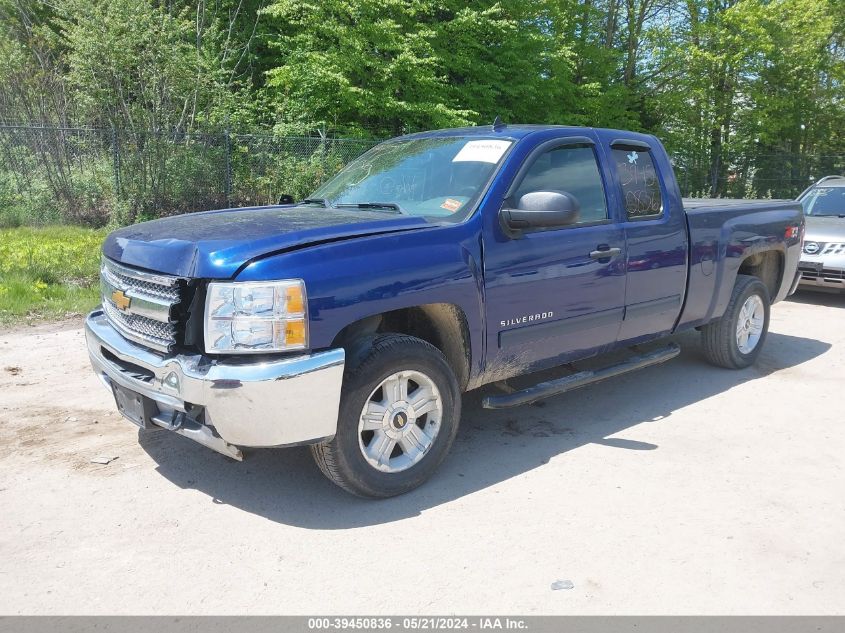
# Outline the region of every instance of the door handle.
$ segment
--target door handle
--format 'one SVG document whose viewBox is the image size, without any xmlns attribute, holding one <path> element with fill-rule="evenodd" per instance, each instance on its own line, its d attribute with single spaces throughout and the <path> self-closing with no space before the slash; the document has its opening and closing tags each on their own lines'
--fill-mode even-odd
<svg viewBox="0 0 845 633">
<path fill-rule="evenodd" d="M 600 248 L 591 252 L 590 253 L 590 257 L 597 260 L 604 259 L 608 259 L 614 256 L 621 254 L 621 248 L 614 247 L 614 248 Z"/>
</svg>

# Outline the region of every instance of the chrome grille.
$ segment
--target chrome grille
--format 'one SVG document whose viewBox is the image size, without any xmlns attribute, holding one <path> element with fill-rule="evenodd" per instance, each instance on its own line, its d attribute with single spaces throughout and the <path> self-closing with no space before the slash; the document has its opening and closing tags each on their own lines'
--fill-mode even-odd
<svg viewBox="0 0 845 633">
<path fill-rule="evenodd" d="M 154 297 L 158 297 L 175 302 L 179 302 L 179 290 L 178 286 L 165 286 L 151 281 L 147 281 L 132 277 L 120 272 L 113 264 L 109 264 L 105 271 L 122 287 L 131 288 L 135 290 L 139 293 Z"/>
<path fill-rule="evenodd" d="M 166 348 L 175 343 L 175 328 L 173 324 L 164 323 L 148 318 L 133 314 L 128 314 L 115 308 L 110 301 L 104 300 L 103 306 L 106 316 L 124 333 L 128 332 L 142 337 L 144 341 L 153 344 L 158 347 Z"/>
<path fill-rule="evenodd" d="M 802 251 L 809 255 L 815 256 L 832 255 L 841 255 L 845 254 L 845 242 L 820 242 L 812 240 L 805 240 Z"/>
<path fill-rule="evenodd" d="M 845 253 L 845 243 L 827 243 L 826 245 L 822 245 L 822 249 L 819 255 L 837 255 Z"/>
<path fill-rule="evenodd" d="M 177 330 L 173 309 L 180 302 L 182 285 L 179 278 L 133 269 L 103 258 L 101 268 L 101 285 L 103 310 L 112 325 L 126 338 L 161 351 L 170 351 L 176 342 Z"/>
</svg>

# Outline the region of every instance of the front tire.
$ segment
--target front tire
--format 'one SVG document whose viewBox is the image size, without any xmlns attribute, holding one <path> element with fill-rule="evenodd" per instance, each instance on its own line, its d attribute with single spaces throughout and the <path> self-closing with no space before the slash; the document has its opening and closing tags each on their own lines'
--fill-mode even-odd
<svg viewBox="0 0 845 633">
<path fill-rule="evenodd" d="M 454 440 L 459 423 L 461 402 L 459 386 L 452 370 L 442 353 L 427 342 L 407 335 L 387 334 L 365 341 L 362 349 L 352 350 L 345 374 L 336 435 L 332 440 L 311 446 L 312 455 L 323 473 L 346 491 L 361 497 L 384 498 L 406 493 L 425 482 L 434 472 L 446 456 Z"/>
<path fill-rule="evenodd" d="M 766 286 L 756 277 L 745 275 L 738 275 L 727 309 L 721 319 L 705 326 L 701 329 L 703 351 L 708 361 L 714 365 L 731 369 L 740 369 L 748 367 L 755 362 L 763 346 L 768 331 L 770 315 L 770 299 Z"/>
</svg>

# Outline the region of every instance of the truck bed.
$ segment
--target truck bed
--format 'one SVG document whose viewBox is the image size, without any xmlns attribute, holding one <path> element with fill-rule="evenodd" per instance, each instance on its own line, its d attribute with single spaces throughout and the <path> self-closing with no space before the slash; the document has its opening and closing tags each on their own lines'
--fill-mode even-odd
<svg viewBox="0 0 845 633">
<path fill-rule="evenodd" d="M 772 303 L 785 299 L 793 283 L 800 253 L 799 249 L 787 248 L 800 243 L 800 236 L 788 234 L 788 230 L 803 223 L 802 206 L 795 200 L 683 199 L 687 219 L 690 245 L 690 262 L 687 298 L 678 328 L 702 325 L 722 315 L 727 305 L 734 284 L 723 281 L 735 279 L 741 264 L 756 253 L 774 251 L 782 256 L 782 269 L 790 273 L 767 279 Z M 758 276 L 766 277 L 765 271 L 757 271 Z"/>
</svg>

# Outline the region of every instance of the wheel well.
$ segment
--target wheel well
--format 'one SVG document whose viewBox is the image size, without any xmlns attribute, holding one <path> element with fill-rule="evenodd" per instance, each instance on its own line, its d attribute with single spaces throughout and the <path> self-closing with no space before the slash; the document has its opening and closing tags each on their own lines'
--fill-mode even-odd
<svg viewBox="0 0 845 633">
<path fill-rule="evenodd" d="M 362 337 L 378 333 L 390 332 L 410 335 L 424 340 L 438 348 L 444 355 L 455 373 L 456 378 L 462 390 L 468 386 L 471 361 L 471 353 L 468 324 L 464 312 L 453 304 L 439 303 L 418 306 L 396 310 L 364 318 L 345 327 L 335 338 L 332 346 L 347 348 Z"/>
<path fill-rule="evenodd" d="M 760 279 L 766 287 L 769 293 L 770 300 L 774 301 L 777 293 L 782 281 L 783 269 L 783 255 L 775 251 L 766 251 L 761 253 L 757 253 L 746 258 L 741 264 L 738 272 L 741 274 L 751 275 Z"/>
</svg>

